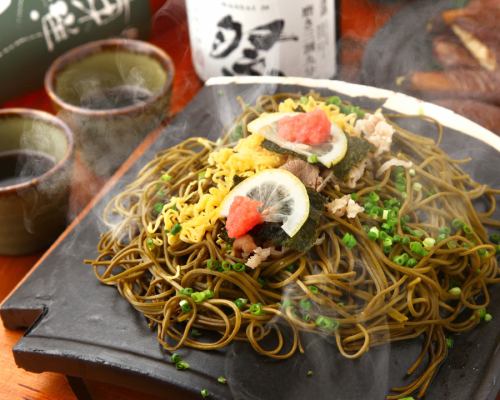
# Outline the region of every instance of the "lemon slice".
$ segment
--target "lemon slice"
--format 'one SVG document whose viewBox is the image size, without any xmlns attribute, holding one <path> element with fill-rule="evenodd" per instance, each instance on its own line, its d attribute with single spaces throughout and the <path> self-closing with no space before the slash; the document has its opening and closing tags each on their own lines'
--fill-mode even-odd
<svg viewBox="0 0 500 400">
<path fill-rule="evenodd" d="M 292 237 L 297 233 L 308 218 L 310 205 L 307 191 L 303 183 L 294 174 L 282 169 L 269 169 L 260 172 L 246 179 L 233 188 L 229 194 L 225 197 L 220 207 L 220 215 L 224 217 L 228 216 L 231 205 L 236 196 L 244 196 L 262 202 L 261 211 L 265 222 L 274 222 L 281 223 L 282 228 L 288 236 Z"/>
<path fill-rule="evenodd" d="M 270 141 L 283 148 L 308 157 L 312 155 L 316 155 L 319 162 L 328 168 L 340 162 L 346 155 L 348 143 L 346 136 L 338 125 L 331 123 L 331 131 L 330 129 L 331 140 L 319 145 L 311 145 L 289 141 L 283 138 L 278 135 L 278 121 L 285 117 L 292 117 L 301 114 L 296 112 L 276 112 L 274 113 L 264 113 L 256 119 L 250 122 L 247 127 L 249 132 L 260 134 Z"/>
</svg>

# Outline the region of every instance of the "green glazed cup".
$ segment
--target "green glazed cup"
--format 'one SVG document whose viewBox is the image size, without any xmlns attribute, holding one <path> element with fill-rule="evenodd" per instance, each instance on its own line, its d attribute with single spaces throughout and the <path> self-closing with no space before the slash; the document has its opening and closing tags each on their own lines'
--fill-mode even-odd
<svg viewBox="0 0 500 400">
<path fill-rule="evenodd" d="M 109 39 L 89 43 L 73 49 L 60 57 L 50 66 L 45 78 L 45 88 L 53 103 L 60 118 L 68 124 L 75 134 L 77 149 L 85 163 L 96 175 L 105 178 L 110 176 L 123 162 L 148 133 L 158 127 L 168 114 L 174 70 L 170 57 L 157 47 L 145 42 L 126 39 Z"/>
<path fill-rule="evenodd" d="M 36 154 L 50 161 L 47 168 L 40 170 L 40 175 L 35 170 L 24 178 L 19 180 L 0 180 L 0 255 L 17 255 L 28 254 L 47 247 L 53 242 L 66 226 L 68 209 L 70 180 L 72 174 L 74 149 L 72 132 L 68 126 L 57 118 L 45 112 L 27 109 L 1 109 L 0 114 L 0 158 L 5 160 L 9 155 L 23 153 L 28 161 L 36 159 Z M 0 163 L 4 170 L 0 172 L 0 177 L 5 174 L 6 164 Z"/>
</svg>

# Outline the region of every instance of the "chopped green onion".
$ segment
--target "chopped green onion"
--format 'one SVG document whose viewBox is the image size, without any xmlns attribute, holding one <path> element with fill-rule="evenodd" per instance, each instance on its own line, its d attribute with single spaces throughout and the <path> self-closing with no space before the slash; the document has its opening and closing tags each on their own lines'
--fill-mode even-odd
<svg viewBox="0 0 500 400">
<path fill-rule="evenodd" d="M 192 309 L 190 303 L 186 300 L 184 299 L 179 302 L 179 305 L 183 313 L 187 313 L 191 311 Z"/>
<path fill-rule="evenodd" d="M 455 286 L 455 287 L 450 288 L 448 292 L 453 296 L 459 296 L 461 294 L 461 290 L 460 287 Z"/>
<path fill-rule="evenodd" d="M 366 114 L 365 113 L 360 107 L 351 105 L 347 105 L 341 104 L 340 107 L 340 111 L 345 114 L 348 115 L 353 114 L 353 113 L 357 115 L 357 117 L 362 117 Z"/>
<path fill-rule="evenodd" d="M 179 354 L 175 353 L 173 353 L 170 358 L 173 363 L 175 364 L 182 360 L 181 356 Z"/>
<path fill-rule="evenodd" d="M 205 299 L 205 295 L 201 292 L 193 292 L 191 295 L 191 297 L 195 303 L 200 303 L 204 301 Z"/>
<path fill-rule="evenodd" d="M 440 228 L 439 227 L 439 232 L 440 234 L 449 235 L 451 233 L 451 229 L 449 227 L 445 226 Z"/>
<path fill-rule="evenodd" d="M 190 366 L 189 365 L 186 361 L 181 360 L 174 364 L 178 370 L 184 370 L 189 369 Z"/>
<path fill-rule="evenodd" d="M 424 248 L 429 249 L 430 249 L 435 246 L 436 240 L 434 238 L 428 237 L 427 238 L 423 240 L 422 245 L 423 243 Z"/>
<path fill-rule="evenodd" d="M 223 376 L 219 376 L 217 379 L 218 382 L 222 384 L 226 384 L 227 383 L 227 379 Z"/>
<path fill-rule="evenodd" d="M 172 235 L 175 235 L 179 233 L 182 229 L 182 228 L 181 224 L 177 223 L 176 222 L 170 231 L 171 236 Z"/>
<path fill-rule="evenodd" d="M 348 233 L 347 233 L 343 236 L 342 241 L 347 248 L 351 249 L 356 246 L 357 242 L 355 238 L 352 234 Z"/>
<path fill-rule="evenodd" d="M 480 257 L 487 257 L 489 254 L 487 250 L 483 248 L 482 248 L 477 251 L 477 252 Z"/>
<path fill-rule="evenodd" d="M 416 229 L 418 230 L 414 230 L 413 229 L 412 234 L 417 237 L 421 237 L 425 235 L 425 232 L 422 230 L 420 230 Z"/>
<path fill-rule="evenodd" d="M 299 101 L 300 101 L 301 104 L 307 104 L 308 100 L 308 97 L 306 96 L 301 96 Z"/>
<path fill-rule="evenodd" d="M 403 266 L 406 264 L 409 259 L 410 259 L 408 254 L 406 253 L 404 253 L 400 255 L 393 258 L 393 261 L 397 264 Z"/>
<path fill-rule="evenodd" d="M 239 298 L 234 301 L 234 302 L 237 307 L 241 310 L 247 304 L 248 300 L 245 298 Z"/>
<path fill-rule="evenodd" d="M 401 242 L 403 245 L 407 245 L 410 244 L 411 240 L 408 236 L 404 236 L 401 240 Z"/>
<path fill-rule="evenodd" d="M 446 337 L 446 342 L 447 348 L 451 349 L 453 346 L 454 342 L 453 338 L 449 337 L 447 339 Z"/>
<path fill-rule="evenodd" d="M 368 236 L 370 240 L 375 240 L 379 238 L 379 233 L 380 235 L 379 229 L 376 227 L 374 226 L 370 228 L 368 232 Z"/>
<path fill-rule="evenodd" d="M 318 316 L 315 321 L 315 325 L 322 330 L 329 332 L 332 332 L 338 328 L 339 324 L 339 323 L 336 319 L 325 316 Z"/>
<path fill-rule="evenodd" d="M 307 162 L 311 164 L 314 164 L 318 162 L 318 158 L 316 154 L 312 154 L 307 157 Z"/>
<path fill-rule="evenodd" d="M 486 317 L 487 312 L 485 308 L 480 308 L 482 309 L 477 310 L 477 313 L 480 319 L 483 320 L 484 320 L 485 315 Z"/>
<path fill-rule="evenodd" d="M 416 266 L 417 264 L 417 260 L 414 258 L 409 258 L 406 263 L 406 266 L 412 268 Z"/>
<path fill-rule="evenodd" d="M 405 397 L 398 400 L 415 400 L 414 397 L 410 396 L 407 396 L 409 397 Z"/>
<path fill-rule="evenodd" d="M 168 181 L 172 180 L 173 177 L 171 175 L 167 174 L 163 174 L 160 179 L 164 182 L 168 182 Z"/>
<path fill-rule="evenodd" d="M 383 229 L 389 233 L 392 233 L 393 231 L 394 226 L 392 224 L 388 223 L 384 223 L 381 225 L 382 229 Z"/>
<path fill-rule="evenodd" d="M 265 314 L 262 308 L 262 304 L 260 303 L 253 303 L 255 304 L 251 304 L 249 309 L 251 314 L 258 316 Z"/>
<path fill-rule="evenodd" d="M 336 96 L 332 96 L 326 99 L 326 104 L 331 105 L 335 105 L 340 106 L 342 102 L 340 98 L 341 97 Z"/>
<path fill-rule="evenodd" d="M 375 217 L 382 216 L 383 210 L 381 207 L 374 205 L 369 209 L 368 213 L 371 217 Z"/>
<path fill-rule="evenodd" d="M 470 225 L 464 224 L 462 227 L 463 230 L 466 235 L 469 235 L 473 233 L 473 229 L 469 226 Z"/>
<path fill-rule="evenodd" d="M 221 264 L 221 267 L 222 271 L 226 272 L 231 270 L 232 265 L 231 264 L 231 263 L 227 261 L 223 261 Z"/>
<path fill-rule="evenodd" d="M 153 208 L 156 213 L 159 214 L 162 212 L 164 205 L 163 203 L 157 202 L 159 203 L 155 203 Z"/>
<path fill-rule="evenodd" d="M 300 300 L 299 304 L 302 310 L 309 311 L 312 307 L 312 303 L 309 299 L 305 298 L 304 298 Z"/>
<path fill-rule="evenodd" d="M 389 211 L 391 210 L 385 209 L 383 211 L 382 217 L 384 220 L 388 220 L 387 219 L 389 215 Z"/>
<path fill-rule="evenodd" d="M 149 250 L 153 250 L 155 247 L 155 245 L 152 238 L 148 238 L 146 241 L 146 245 Z"/>
<path fill-rule="evenodd" d="M 425 256 L 427 255 L 427 251 L 425 250 L 420 242 L 412 241 L 414 242 L 410 242 L 410 250 L 414 253 L 420 256 Z"/>
<path fill-rule="evenodd" d="M 458 245 L 457 241 L 456 240 L 452 240 L 447 242 L 447 247 L 450 249 L 455 249 Z"/>
<path fill-rule="evenodd" d="M 448 235 L 441 233 L 439 234 L 438 234 L 437 238 L 437 242 L 440 242 L 444 240 L 448 237 Z"/>
<path fill-rule="evenodd" d="M 212 290 L 208 289 L 207 289 L 202 292 L 201 292 L 204 296 L 204 298 L 205 300 L 213 298 L 215 294 L 214 293 Z"/>
<path fill-rule="evenodd" d="M 410 168 L 408 172 L 410 176 L 414 177 L 416 174 L 416 173 L 415 169 L 411 168 Z"/>
<path fill-rule="evenodd" d="M 193 293 L 193 289 L 189 287 L 185 288 L 180 289 L 179 293 L 183 295 L 189 296 Z"/>
<path fill-rule="evenodd" d="M 244 272 L 246 269 L 246 265 L 242 263 L 235 263 L 234 265 L 233 263 L 232 269 L 237 272 Z"/>
<path fill-rule="evenodd" d="M 419 192 L 422 190 L 422 184 L 418 182 L 414 182 L 412 186 L 412 187 L 414 191 Z"/>
<path fill-rule="evenodd" d="M 306 374 L 308 377 L 314 376 L 313 375 L 313 371 L 312 370 L 308 370 Z"/>
<path fill-rule="evenodd" d="M 410 222 L 411 217 L 409 216 L 411 215 L 403 215 L 401 218 L 401 219 L 403 223 L 407 223 Z"/>
<path fill-rule="evenodd" d="M 391 251 L 392 250 L 392 246 L 383 246 L 383 250 L 384 254 L 388 255 Z"/>
<path fill-rule="evenodd" d="M 198 173 L 198 179 L 200 180 L 205 179 L 206 175 L 206 171 L 202 171 Z"/>
<path fill-rule="evenodd" d="M 230 135 L 231 141 L 236 141 L 242 138 L 243 136 L 243 129 L 241 124 L 237 124 L 239 125 L 235 126 Z"/>
<path fill-rule="evenodd" d="M 358 200 L 358 196 L 359 197 L 357 193 L 351 193 L 350 196 L 351 199 L 355 201 Z"/>
<path fill-rule="evenodd" d="M 311 315 L 308 313 L 307 313 L 303 315 L 302 318 L 303 321 L 308 322 L 311 320 Z"/>
<path fill-rule="evenodd" d="M 204 398 L 210 397 L 208 396 L 210 395 L 208 390 L 206 389 L 202 389 L 200 392 L 200 393 L 203 399 Z"/>
<path fill-rule="evenodd" d="M 402 241 L 402 237 L 398 234 L 395 234 L 392 239 L 394 243 L 398 243 Z"/>
<path fill-rule="evenodd" d="M 393 242 L 392 237 L 389 236 L 384 239 L 383 240 L 382 244 L 384 247 L 388 247 L 392 246 Z"/>
<path fill-rule="evenodd" d="M 451 224 L 453 228 L 457 229 L 461 229 L 465 223 L 461 220 L 456 218 L 452 220 Z"/>
<path fill-rule="evenodd" d="M 491 314 L 487 313 L 484 317 L 484 321 L 486 322 L 490 322 L 493 318 L 493 316 Z"/>
<path fill-rule="evenodd" d="M 215 259 L 211 259 L 207 260 L 207 268 L 211 270 L 217 270 L 219 269 L 221 265 L 220 261 L 219 261 Z"/>
<path fill-rule="evenodd" d="M 369 200 L 374 203 L 378 202 L 380 199 L 379 195 L 375 192 L 371 191 L 368 195 Z"/>
<path fill-rule="evenodd" d="M 312 292 L 310 293 L 317 294 L 319 293 L 319 291 L 318 287 L 314 286 L 315 285 L 311 285 L 307 287 L 309 288 L 308 289 Z"/>
</svg>

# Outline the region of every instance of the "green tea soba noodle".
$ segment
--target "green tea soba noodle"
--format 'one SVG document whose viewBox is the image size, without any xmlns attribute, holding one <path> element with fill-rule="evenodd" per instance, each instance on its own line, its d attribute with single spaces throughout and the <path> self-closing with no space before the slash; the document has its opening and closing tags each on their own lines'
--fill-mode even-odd
<svg viewBox="0 0 500 400">
<path fill-rule="evenodd" d="M 486 225 L 497 229 L 500 224 L 493 216 L 500 191 L 474 181 L 459 166 L 467 160 L 453 160 L 438 147 L 443 128 L 432 120 L 439 137 L 437 142 L 402 129 L 378 112 L 368 113 L 335 97 L 322 98 L 317 95 L 280 94 L 260 97 L 255 106 L 246 106 L 231 132 L 216 143 L 195 136 L 161 152 L 141 170 L 136 179 L 109 203 L 103 214 L 110 230 L 102 235 L 96 260 L 89 260 L 100 282 L 115 286 L 123 297 L 148 320 L 165 349 L 172 352 L 184 346 L 202 350 L 220 349 L 236 340 L 247 341 L 259 354 L 282 360 L 302 351 L 301 332 L 310 332 L 333 337 L 340 353 L 351 360 L 363 356 L 371 347 L 423 336 L 422 352 L 408 371 L 414 380 L 404 387 L 393 388 L 387 398 L 399 398 L 414 394 L 422 397 L 447 354 L 450 334 L 469 331 L 490 318 L 488 285 L 499 282 L 498 235 L 487 236 Z M 476 211 L 474 203 L 480 200 L 487 204 L 486 211 Z M 214 334 L 199 336 L 200 332 L 210 331 Z"/>
</svg>

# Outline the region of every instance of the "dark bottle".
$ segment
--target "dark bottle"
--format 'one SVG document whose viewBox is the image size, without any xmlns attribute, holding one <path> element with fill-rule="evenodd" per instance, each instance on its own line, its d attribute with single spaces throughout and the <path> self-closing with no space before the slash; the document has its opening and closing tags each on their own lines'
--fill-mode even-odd
<svg viewBox="0 0 500 400">
<path fill-rule="evenodd" d="M 275 75 L 300 76 L 314 78 L 331 78 L 336 75 L 337 67 L 338 13 L 339 1 L 331 0 L 186 0 L 192 53 L 194 65 L 199 76 L 204 80 L 216 76 L 249 75 Z"/>
</svg>

